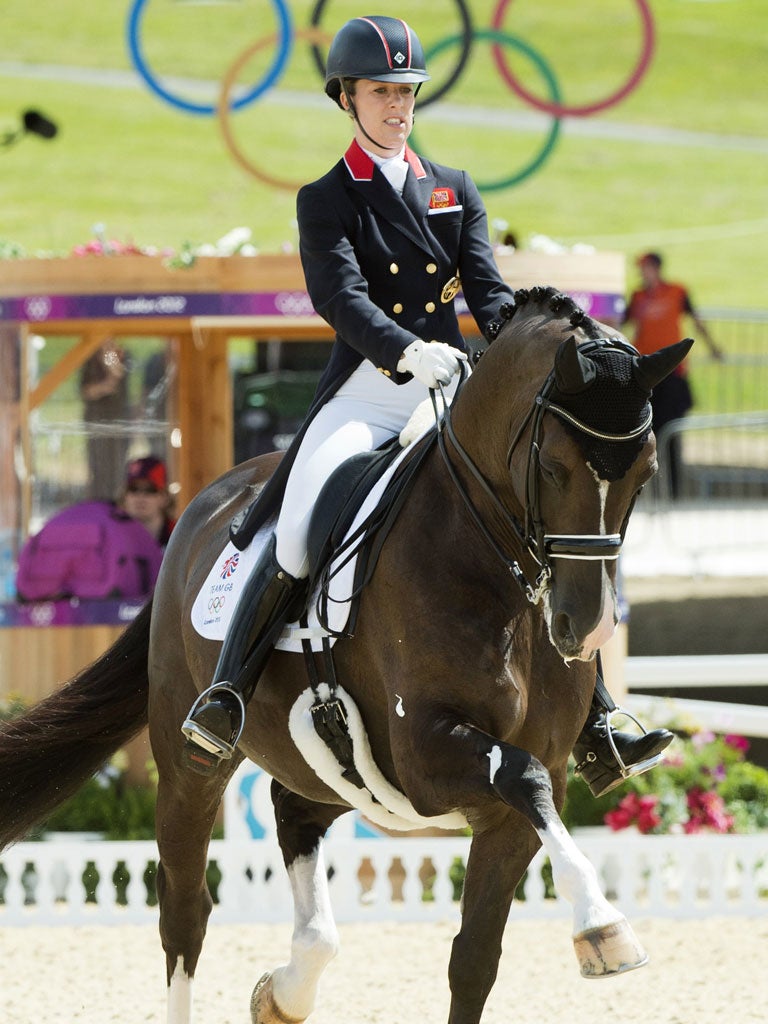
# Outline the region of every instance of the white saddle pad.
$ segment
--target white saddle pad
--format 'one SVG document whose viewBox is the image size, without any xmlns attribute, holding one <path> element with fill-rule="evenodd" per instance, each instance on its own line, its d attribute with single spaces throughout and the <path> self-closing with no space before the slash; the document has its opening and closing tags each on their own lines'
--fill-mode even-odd
<svg viewBox="0 0 768 1024">
<path fill-rule="evenodd" d="M 191 621 L 198 634 L 207 639 L 223 641 L 246 581 L 272 531 L 272 524 L 258 532 L 245 550 L 239 551 L 230 540 L 215 561 L 194 602 L 191 613 Z M 350 611 L 350 596 L 354 588 L 356 557 L 352 557 L 333 574 L 329 588 L 328 617 L 330 627 L 335 631 L 343 630 Z M 316 618 L 317 593 L 311 600 L 308 615 L 308 633 L 296 623 L 288 625 L 275 645 L 276 649 L 292 652 L 302 652 L 302 636 L 309 637 L 313 650 L 322 650 L 322 637 L 329 635 Z M 347 535 L 351 535 L 376 507 L 393 475 L 406 453 L 405 448 L 375 484 L 363 503 Z"/>
</svg>

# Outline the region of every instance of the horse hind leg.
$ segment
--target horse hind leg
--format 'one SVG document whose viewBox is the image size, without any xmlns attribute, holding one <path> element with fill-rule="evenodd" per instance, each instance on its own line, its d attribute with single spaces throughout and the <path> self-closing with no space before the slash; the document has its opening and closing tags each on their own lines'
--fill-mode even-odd
<svg viewBox="0 0 768 1024">
<path fill-rule="evenodd" d="M 306 1020 L 314 1007 L 318 983 L 324 969 L 338 951 L 339 940 L 331 908 L 327 877 L 322 850 L 322 839 L 330 824 L 349 808 L 313 803 L 273 781 L 272 794 L 279 842 L 290 881 L 294 903 L 294 926 L 289 963 L 264 974 L 254 989 L 251 1002 L 252 1024 L 299 1024 Z"/>
<path fill-rule="evenodd" d="M 209 779 L 179 768 L 178 762 L 169 764 L 165 759 L 166 750 L 160 745 L 160 735 L 157 729 L 153 735 L 153 748 L 156 752 L 159 774 L 156 820 L 156 831 L 159 854 L 157 890 L 160 913 L 159 931 L 166 959 L 167 993 L 167 1024 L 192 1024 L 192 990 L 194 977 L 212 907 L 212 901 L 206 880 L 209 840 L 224 790 L 240 759 L 235 759 Z M 174 732 L 174 753 L 179 754 L 181 746 Z"/>
</svg>

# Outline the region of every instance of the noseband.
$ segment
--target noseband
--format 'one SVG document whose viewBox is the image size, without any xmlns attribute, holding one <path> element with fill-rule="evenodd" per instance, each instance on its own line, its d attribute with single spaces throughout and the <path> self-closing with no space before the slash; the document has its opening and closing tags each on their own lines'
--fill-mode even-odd
<svg viewBox="0 0 768 1024">
<path fill-rule="evenodd" d="M 552 575 L 551 559 L 586 560 L 616 560 L 619 555 L 632 507 L 627 512 L 619 534 L 545 534 L 540 505 L 540 454 L 543 419 L 547 412 L 559 417 L 581 433 L 600 441 L 619 442 L 636 440 L 650 429 L 652 416 L 650 408 L 642 422 L 630 431 L 614 434 L 596 430 L 553 401 L 550 396 L 555 384 L 555 372 L 553 368 L 542 385 L 508 449 L 507 464 L 510 469 L 513 454 L 529 424 L 531 429 L 527 460 L 525 498 L 525 519 L 523 523 L 504 506 L 456 437 L 452 424 L 450 409 L 441 385 L 443 416 L 439 416 L 434 391 L 430 392 L 437 421 L 438 445 L 451 478 L 478 528 L 500 559 L 510 570 L 529 602 L 537 604 L 547 589 Z M 529 582 L 518 561 L 505 553 L 487 528 L 460 479 L 449 457 L 445 443 L 446 434 L 465 466 L 539 568 L 535 586 Z M 579 346 L 580 353 L 586 355 L 598 349 L 613 349 L 636 355 L 636 349 L 618 339 L 598 339 L 589 341 Z M 462 363 L 459 389 L 466 379 L 466 370 Z"/>
</svg>

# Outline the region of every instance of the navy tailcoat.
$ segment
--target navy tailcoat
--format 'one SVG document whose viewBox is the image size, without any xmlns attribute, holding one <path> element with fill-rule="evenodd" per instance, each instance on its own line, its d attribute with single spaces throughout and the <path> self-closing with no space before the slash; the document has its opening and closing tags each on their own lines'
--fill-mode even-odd
<svg viewBox="0 0 768 1024">
<path fill-rule="evenodd" d="M 412 379 L 395 368 L 405 348 L 416 339 L 442 341 L 466 352 L 451 294 L 451 283 L 460 276 L 461 289 L 470 311 L 483 335 L 503 303 L 513 301 L 513 292 L 499 274 L 489 240 L 486 212 L 477 188 L 467 173 L 418 158 L 407 146 L 404 154 L 410 166 L 401 198 L 371 158 L 354 140 L 343 157 L 326 175 L 300 189 L 297 200 L 300 252 L 307 290 L 315 310 L 336 332 L 335 342 L 305 422 L 248 517 L 248 534 L 279 507 L 288 473 L 307 426 L 317 409 L 326 403 L 365 358 L 397 384 Z"/>
</svg>

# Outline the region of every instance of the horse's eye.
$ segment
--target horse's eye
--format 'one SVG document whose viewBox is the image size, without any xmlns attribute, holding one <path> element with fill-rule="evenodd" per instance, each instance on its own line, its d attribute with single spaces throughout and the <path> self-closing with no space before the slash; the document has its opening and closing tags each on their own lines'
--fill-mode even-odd
<svg viewBox="0 0 768 1024">
<path fill-rule="evenodd" d="M 554 486 L 560 488 L 564 487 L 567 482 L 568 476 L 568 472 L 563 464 L 552 460 L 540 459 L 540 467 L 543 479 Z"/>
</svg>

